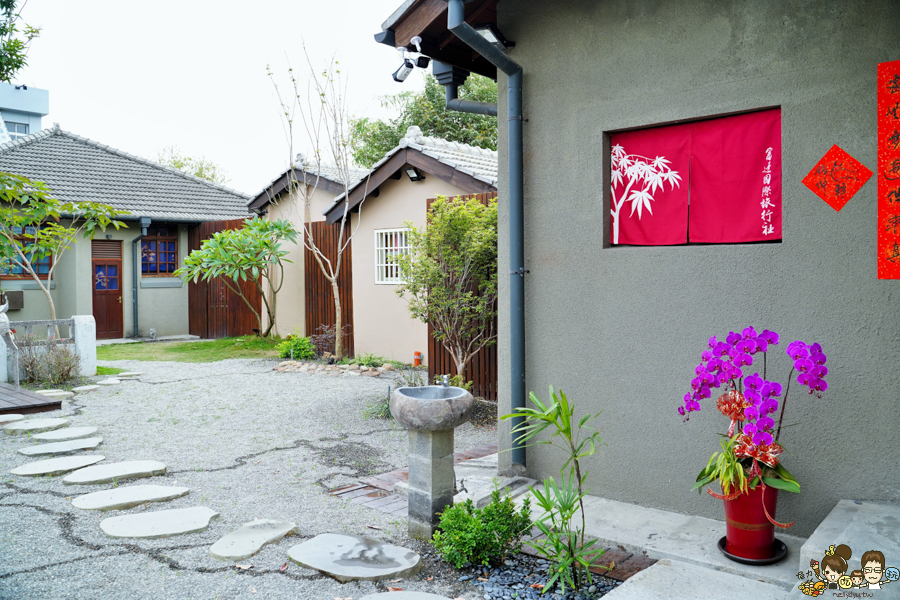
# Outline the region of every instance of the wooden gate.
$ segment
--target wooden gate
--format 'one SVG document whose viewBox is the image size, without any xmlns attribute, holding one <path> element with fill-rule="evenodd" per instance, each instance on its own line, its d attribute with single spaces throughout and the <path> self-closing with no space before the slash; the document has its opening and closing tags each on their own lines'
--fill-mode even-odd
<svg viewBox="0 0 900 600">
<path fill-rule="evenodd" d="M 238 295 L 230 290 L 219 277 L 205 282 L 199 279 L 197 283 L 189 282 L 189 330 L 190 334 L 210 339 L 225 337 L 233 337 L 255 333 L 259 326 L 256 316 Z M 203 241 L 210 239 L 215 232 L 242 228 L 245 219 L 207 222 L 192 226 L 189 231 L 189 251 L 199 249 Z M 257 311 L 263 310 L 261 298 L 254 284 L 249 281 L 239 282 L 241 290 Z"/>
<path fill-rule="evenodd" d="M 497 344 L 493 344 L 480 350 L 471 360 L 467 368 L 466 380 L 473 381 L 472 394 L 478 397 L 494 401 L 498 399 L 498 375 Z M 456 367 L 451 355 L 444 347 L 442 343 L 434 338 L 432 327 L 428 325 L 428 367 L 429 379 L 433 380 L 436 375 L 448 374 L 457 375 Z M 497 198 L 497 192 L 459 196 L 461 200 L 466 201 L 476 199 L 486 205 L 492 200 Z M 427 199 L 428 210 L 435 199 Z M 495 319 L 494 326 L 496 330 L 497 324 Z"/>
<path fill-rule="evenodd" d="M 321 326 L 335 326 L 334 296 L 331 282 L 324 276 L 311 250 L 306 249 L 304 253 L 305 295 L 305 312 L 306 336 L 318 334 Z M 352 258 L 351 248 L 349 245 L 344 252 L 338 280 L 338 284 L 341 306 L 344 355 L 351 356 L 355 355 L 353 331 Z M 311 223 L 311 231 L 316 245 L 325 257 L 334 264 L 338 255 L 338 245 L 339 225 L 328 225 L 323 221 Z"/>
</svg>

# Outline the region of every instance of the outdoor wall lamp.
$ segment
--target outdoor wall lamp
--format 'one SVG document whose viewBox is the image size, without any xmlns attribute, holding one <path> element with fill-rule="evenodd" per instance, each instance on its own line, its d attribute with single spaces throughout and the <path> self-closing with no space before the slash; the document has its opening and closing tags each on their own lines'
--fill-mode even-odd
<svg viewBox="0 0 900 600">
<path fill-rule="evenodd" d="M 486 24 L 474 28 L 476 32 L 497 49 L 502 51 L 509 48 L 515 47 L 515 42 L 508 41 L 493 24 Z"/>
<path fill-rule="evenodd" d="M 404 169 L 410 180 L 414 182 L 417 181 L 423 180 L 425 179 L 424 175 L 419 173 L 416 168 L 412 167 L 408 167 Z"/>
</svg>

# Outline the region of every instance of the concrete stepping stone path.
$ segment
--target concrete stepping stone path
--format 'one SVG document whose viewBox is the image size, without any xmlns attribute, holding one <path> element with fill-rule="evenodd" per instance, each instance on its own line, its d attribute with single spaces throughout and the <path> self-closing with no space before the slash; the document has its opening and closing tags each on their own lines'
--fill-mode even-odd
<svg viewBox="0 0 900 600">
<path fill-rule="evenodd" d="M 101 386 L 93 384 L 93 385 L 78 386 L 72 389 L 73 392 L 78 393 L 85 393 L 95 391 Z"/>
<path fill-rule="evenodd" d="M 29 456 L 33 456 L 47 454 L 61 454 L 81 450 L 92 450 L 97 448 L 103 441 L 101 437 L 93 437 L 46 444 L 41 444 L 24 448 L 18 450 L 19 453 Z"/>
<path fill-rule="evenodd" d="M 107 464 L 82 469 L 65 477 L 62 482 L 69 485 L 76 484 L 87 485 L 107 483 L 119 480 L 149 477 L 165 474 L 167 467 L 162 462 L 147 460 L 141 460 Z"/>
<path fill-rule="evenodd" d="M 357 580 L 373 581 L 378 580 L 409 577 L 417 573 L 423 566 L 419 555 L 411 550 L 355 535 L 329 533 L 319 535 L 310 540 L 289 549 L 288 555 L 291 560 L 301 566 L 318 571 L 335 579 L 342 583 Z"/>
<path fill-rule="evenodd" d="M 64 426 L 68 424 L 68 420 L 64 418 L 45 418 L 41 419 L 27 419 L 15 422 L 5 425 L 3 429 L 7 434 L 14 435 L 29 433 L 37 433 L 54 430 Z"/>
<path fill-rule="evenodd" d="M 32 440 L 57 442 L 77 439 L 91 436 L 98 431 L 98 427 L 92 427 L 87 426 L 83 427 L 68 427 L 31 436 Z"/>
<path fill-rule="evenodd" d="M 83 468 L 103 460 L 105 457 L 101 455 L 92 455 L 88 456 L 78 456 L 57 458 L 28 463 L 9 471 L 13 474 L 21 476 L 33 476 L 52 475 L 64 473 Z"/>
<path fill-rule="evenodd" d="M 239 528 L 216 542 L 209 550 L 209 555 L 216 559 L 234 562 L 246 559 L 258 553 L 264 545 L 278 541 L 290 534 L 298 532 L 296 523 L 282 520 L 258 519 L 244 524 Z"/>
<path fill-rule="evenodd" d="M 176 509 L 107 518 L 100 522 L 100 528 L 107 536 L 115 538 L 134 538 L 151 539 L 204 531 L 208 526 L 212 518 L 218 517 L 219 513 L 206 507 L 193 507 L 182 509 Z"/>
<path fill-rule="evenodd" d="M 74 392 L 62 390 L 55 390 L 51 391 L 37 392 L 45 397 L 52 398 L 60 398 L 60 399 L 72 397 L 75 395 Z"/>
<path fill-rule="evenodd" d="M 116 377 L 120 379 L 125 378 L 132 379 L 143 375 L 143 372 L 123 372 L 117 374 Z"/>
<path fill-rule="evenodd" d="M 187 495 L 191 489 L 184 487 L 149 485 L 134 485 L 96 492 L 76 497 L 71 501 L 74 507 L 84 510 L 122 510 L 150 502 L 164 502 Z"/>
<path fill-rule="evenodd" d="M 44 389 L 42 390 L 36 390 L 35 393 L 41 395 L 53 394 L 56 393 L 65 391 L 66 390 L 58 389 Z"/>
<path fill-rule="evenodd" d="M 24 419 L 24 416 L 19 414 L 4 414 L 0 416 L 0 425 L 22 420 Z"/>
<path fill-rule="evenodd" d="M 97 385 L 107 386 L 120 384 L 120 380 L 116 378 L 109 378 L 111 379 L 102 380 L 97 382 Z"/>
</svg>

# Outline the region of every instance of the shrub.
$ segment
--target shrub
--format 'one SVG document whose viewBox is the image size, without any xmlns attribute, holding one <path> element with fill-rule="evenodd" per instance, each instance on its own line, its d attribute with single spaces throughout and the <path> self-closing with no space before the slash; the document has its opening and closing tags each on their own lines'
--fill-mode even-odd
<svg viewBox="0 0 900 600">
<path fill-rule="evenodd" d="M 532 523 L 530 515 L 530 500 L 526 497 L 520 510 L 516 510 L 515 504 L 509 495 L 503 496 L 498 488 L 491 493 L 491 502 L 482 509 L 476 509 L 470 498 L 462 503 L 448 507 L 440 516 L 440 531 L 435 532 L 433 539 L 434 546 L 444 559 L 458 569 L 466 563 L 486 565 L 503 561 L 508 553 L 521 551 L 522 537 L 530 530 Z"/>
<path fill-rule="evenodd" d="M 363 410 L 363 415 L 365 419 L 372 418 L 390 420 L 393 416 L 390 410 L 390 385 L 388 388 L 386 398 L 367 401 L 366 405 Z"/>
<path fill-rule="evenodd" d="M 371 353 L 350 359 L 346 364 L 355 364 L 368 367 L 379 367 L 389 362 L 387 358 Z"/>
<path fill-rule="evenodd" d="M 55 338 L 51 338 L 45 342 L 33 338 L 24 340 L 20 345 L 19 361 L 27 381 L 47 383 L 55 386 L 77 378 L 80 370 L 80 358 L 74 353 L 72 344 L 64 344 Z"/>
<path fill-rule="evenodd" d="M 316 358 L 316 350 L 314 344 L 309 338 L 300 336 L 298 331 L 296 334 L 288 336 L 288 338 L 276 346 L 279 352 L 280 358 L 288 358 L 293 357 L 294 360 L 306 360 Z"/>
</svg>

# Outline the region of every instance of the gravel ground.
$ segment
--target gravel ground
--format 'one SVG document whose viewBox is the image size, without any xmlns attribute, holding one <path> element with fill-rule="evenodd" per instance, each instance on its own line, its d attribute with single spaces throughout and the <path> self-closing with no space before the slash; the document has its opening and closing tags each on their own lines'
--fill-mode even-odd
<svg viewBox="0 0 900 600">
<path fill-rule="evenodd" d="M 15 451 L 32 442 L 21 436 L 0 435 L 0 582 L 0 599 L 116 599 L 357 598 L 384 589 L 384 583 L 338 583 L 287 561 L 288 548 L 323 532 L 342 532 L 373 537 L 429 554 L 431 546 L 406 538 L 406 518 L 389 515 L 329 496 L 325 491 L 366 476 L 400 468 L 407 464 L 407 433 L 391 421 L 365 419 L 362 410 L 368 400 L 384 397 L 391 379 L 273 372 L 274 360 L 229 360 L 215 363 L 113 361 L 101 364 L 145 373 L 140 381 L 127 381 L 64 401 L 62 410 L 40 415 L 48 417 L 67 416 L 71 426 L 96 425 L 105 442 L 92 453 L 106 456 L 104 463 L 144 459 L 167 463 L 167 475 L 133 482 L 191 487 L 189 495 L 166 503 L 154 503 L 123 511 L 79 511 L 70 504 L 73 496 L 108 488 L 112 485 L 68 486 L 59 477 L 34 478 L 10 476 L 8 471 L 31 460 Z M 97 526 L 104 517 L 202 505 L 220 512 L 205 532 L 155 540 L 111 540 Z M 288 519 L 298 523 L 299 533 L 267 547 L 246 562 L 254 567 L 245 571 L 208 556 L 209 545 L 255 517 Z M 426 567 L 417 577 L 389 585 L 474 600 L 485 594 L 431 555 L 425 557 Z M 495 429 L 467 424 L 456 430 L 456 450 L 497 441 Z"/>
</svg>

